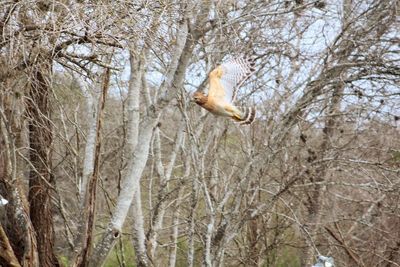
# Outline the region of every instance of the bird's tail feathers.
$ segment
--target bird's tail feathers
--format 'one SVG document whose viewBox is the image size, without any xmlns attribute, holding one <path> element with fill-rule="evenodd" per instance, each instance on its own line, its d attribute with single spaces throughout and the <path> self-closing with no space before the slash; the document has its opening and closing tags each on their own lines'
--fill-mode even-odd
<svg viewBox="0 0 400 267">
<path fill-rule="evenodd" d="M 235 119 L 237 122 L 243 125 L 250 124 L 255 120 L 256 113 L 256 109 L 253 107 L 243 107 L 240 109 L 242 114 L 241 113 L 240 119 Z"/>
</svg>

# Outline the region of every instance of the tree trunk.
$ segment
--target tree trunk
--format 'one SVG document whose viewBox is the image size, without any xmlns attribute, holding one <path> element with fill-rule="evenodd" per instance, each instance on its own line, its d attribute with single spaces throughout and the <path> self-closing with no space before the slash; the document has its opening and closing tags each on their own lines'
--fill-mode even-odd
<svg viewBox="0 0 400 267">
<path fill-rule="evenodd" d="M 21 266 L 18 261 L 10 244 L 7 236 L 1 224 L 0 225 L 0 246 L 1 244 L 0 251 L 0 266 L 4 266 L 17 267 Z"/>
<path fill-rule="evenodd" d="M 6 193 L 6 197 L 9 202 L 5 209 L 5 220 L 1 222 L 5 225 L 13 225 L 4 229 L 6 236 L 2 238 L 2 244 L 6 244 L 8 239 L 13 250 L 13 253 L 21 264 L 23 266 L 35 267 L 39 265 L 37 250 L 36 238 L 32 223 L 29 218 L 29 209 L 27 200 L 25 198 L 22 188 L 17 171 L 16 143 L 16 139 L 20 138 L 20 131 L 16 134 L 12 134 L 11 125 L 12 115 L 8 119 L 4 111 L 0 109 L 1 118 L 0 122 L 0 126 L 2 137 L 4 144 L 2 148 L 4 152 L 0 154 L 0 192 Z M 13 187 L 9 186 L 13 183 Z"/>
<path fill-rule="evenodd" d="M 109 87 L 110 77 L 110 69 L 106 69 L 103 75 L 102 88 L 98 104 L 98 111 L 96 127 L 96 143 L 94 154 L 94 160 L 92 176 L 90 178 L 87 182 L 84 202 L 81 220 L 76 244 L 78 253 L 74 260 L 73 266 L 88 266 L 93 242 L 93 232 L 95 216 L 95 211 L 97 182 L 99 175 L 99 171 L 101 142 L 102 116 L 105 106 L 105 101 Z"/>
<path fill-rule="evenodd" d="M 153 213 L 152 222 L 149 230 L 147 234 L 148 245 L 148 249 L 150 252 L 150 258 L 156 263 L 156 256 L 157 244 L 158 232 L 162 229 L 164 216 L 166 211 L 166 203 L 168 199 L 166 195 L 168 191 L 168 184 L 170 180 L 173 168 L 174 168 L 177 154 L 181 148 L 185 133 L 184 131 L 185 127 L 184 121 L 181 121 L 181 124 L 178 130 L 177 135 L 175 139 L 175 144 L 174 148 L 171 153 L 169 163 L 165 169 L 162 160 L 159 130 L 156 130 L 155 137 L 155 151 L 157 163 L 157 169 L 158 175 L 160 179 L 160 188 L 158 192 L 157 201 L 158 201 L 154 209 Z"/>
<path fill-rule="evenodd" d="M 30 215 L 32 223 L 36 232 L 38 251 L 40 266 L 59 266 L 58 261 L 53 251 L 54 243 L 54 235 L 51 193 L 53 180 L 51 163 L 52 135 L 52 125 L 50 118 L 49 94 L 50 92 L 49 77 L 51 70 L 51 66 L 49 60 L 43 60 L 44 64 L 42 64 L 41 69 L 34 70 L 27 103 L 28 123 L 30 151 L 30 161 L 32 165 L 29 175 L 29 195 Z"/>
<path fill-rule="evenodd" d="M 145 70 L 147 49 L 144 49 L 138 59 L 137 59 L 133 53 L 130 54 L 131 74 L 131 78 L 129 84 L 127 114 L 128 121 L 127 126 L 128 126 L 127 135 L 127 154 L 131 156 L 128 160 L 128 170 L 131 170 L 132 163 L 134 164 L 132 156 L 139 141 L 140 106 L 140 93 L 143 88 L 142 83 Z M 147 266 L 148 260 L 146 249 L 146 243 L 144 225 L 144 218 L 142 209 L 140 181 L 138 179 L 135 187 L 134 198 L 132 203 L 133 231 L 133 236 L 132 241 L 136 256 L 136 265 L 142 267 Z M 149 137 L 153 136 L 149 131 Z"/>
<path fill-rule="evenodd" d="M 146 239 L 144 229 L 144 218 L 142 209 L 141 194 L 141 190 L 140 185 L 138 180 L 137 184 L 133 202 L 132 204 L 133 226 L 133 246 L 135 250 L 136 258 L 136 263 L 138 267 L 144 267 L 148 266 L 149 261 L 146 248 Z"/>
<path fill-rule="evenodd" d="M 96 102 L 99 98 L 101 93 L 96 93 L 97 90 L 93 90 L 93 92 L 88 88 L 84 88 L 85 84 L 82 83 L 81 85 L 86 102 L 87 108 L 87 117 L 86 121 L 88 126 L 88 130 L 85 147 L 83 168 L 79 183 L 79 187 L 80 203 L 83 208 L 86 193 L 87 185 L 89 179 L 93 173 L 94 167 L 94 163 L 96 140 L 96 135 L 98 112 L 98 106 L 96 106 Z"/>
</svg>

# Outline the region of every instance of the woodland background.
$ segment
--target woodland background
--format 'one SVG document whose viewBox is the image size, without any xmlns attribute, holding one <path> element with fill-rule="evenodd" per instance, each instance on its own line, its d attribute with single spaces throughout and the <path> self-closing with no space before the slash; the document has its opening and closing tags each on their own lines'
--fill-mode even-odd
<svg viewBox="0 0 400 267">
<path fill-rule="evenodd" d="M 3 0 L 0 5 L 0 193 L 10 203 L 0 208 L 0 266 L 244 266 L 312 266 L 318 254 L 333 256 L 337 266 L 400 266 L 400 68 L 399 1 L 356 0 L 318 1 L 305 0 L 165 1 Z M 240 126 L 227 119 L 213 116 L 191 102 L 191 96 L 195 90 L 207 91 L 207 73 L 228 57 L 251 55 L 257 59 L 257 71 L 240 91 L 239 104 L 257 106 L 257 120 L 251 126 Z"/>
</svg>

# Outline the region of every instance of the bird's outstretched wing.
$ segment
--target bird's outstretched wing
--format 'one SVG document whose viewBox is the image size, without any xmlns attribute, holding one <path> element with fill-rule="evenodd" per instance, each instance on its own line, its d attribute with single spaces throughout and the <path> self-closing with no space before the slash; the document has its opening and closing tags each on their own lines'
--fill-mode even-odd
<svg viewBox="0 0 400 267">
<path fill-rule="evenodd" d="M 235 101 L 236 95 L 238 89 L 249 76 L 254 72 L 254 68 L 255 64 L 254 59 L 250 58 L 242 58 L 235 58 L 228 61 L 219 66 L 212 71 L 209 76 L 210 82 L 209 92 L 208 96 L 217 100 L 223 100 L 228 103 L 231 103 Z"/>
</svg>

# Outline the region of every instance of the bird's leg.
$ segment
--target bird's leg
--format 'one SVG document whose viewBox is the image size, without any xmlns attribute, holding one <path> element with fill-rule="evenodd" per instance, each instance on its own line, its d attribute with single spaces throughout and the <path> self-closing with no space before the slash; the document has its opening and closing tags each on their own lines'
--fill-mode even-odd
<svg viewBox="0 0 400 267">
<path fill-rule="evenodd" d="M 236 121 L 242 121 L 242 119 L 238 114 L 234 114 L 234 115 L 230 117 Z"/>
<path fill-rule="evenodd" d="M 231 114 L 231 118 L 237 121 L 241 121 L 243 120 L 242 115 L 242 114 L 236 107 L 227 105 L 223 108 L 227 111 L 227 112 Z"/>
</svg>

